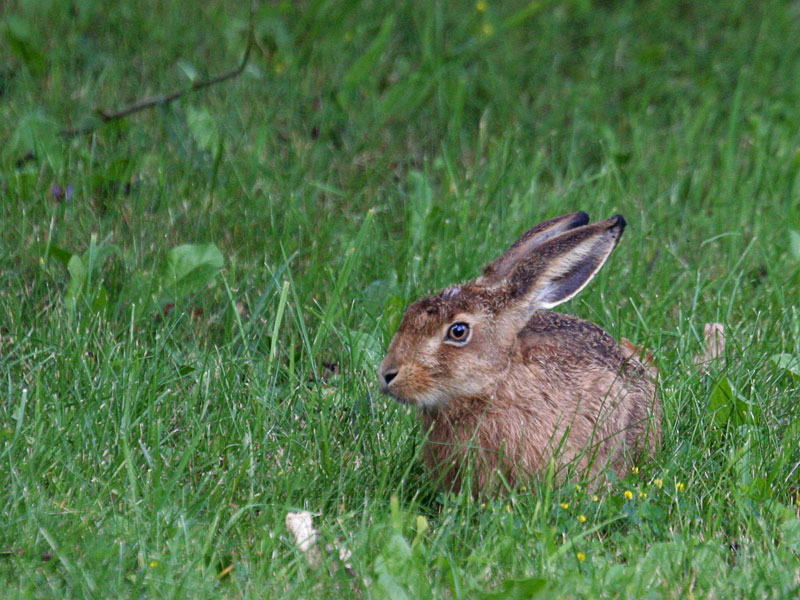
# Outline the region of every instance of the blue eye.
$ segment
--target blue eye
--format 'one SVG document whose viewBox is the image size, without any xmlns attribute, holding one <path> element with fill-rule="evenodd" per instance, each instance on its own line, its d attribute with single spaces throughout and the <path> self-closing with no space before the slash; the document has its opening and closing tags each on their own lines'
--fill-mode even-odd
<svg viewBox="0 0 800 600">
<path fill-rule="evenodd" d="M 458 322 L 460 323 L 455 323 L 449 327 L 447 334 L 447 340 L 459 342 L 464 342 L 468 339 L 470 330 L 469 325 L 466 323 Z"/>
</svg>

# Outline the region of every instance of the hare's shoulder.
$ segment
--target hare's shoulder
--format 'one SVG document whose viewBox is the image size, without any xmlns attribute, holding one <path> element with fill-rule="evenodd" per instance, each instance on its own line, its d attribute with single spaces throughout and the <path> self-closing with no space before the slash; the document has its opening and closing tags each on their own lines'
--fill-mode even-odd
<svg viewBox="0 0 800 600">
<path fill-rule="evenodd" d="M 626 356 L 616 341 L 598 325 L 571 315 L 544 310 L 540 310 L 533 313 L 526 325 L 519 333 L 520 349 L 527 360 L 545 363 L 571 363 L 577 366 L 589 364 L 600 364 L 608 368 L 615 370 L 623 366 L 626 361 Z"/>
</svg>

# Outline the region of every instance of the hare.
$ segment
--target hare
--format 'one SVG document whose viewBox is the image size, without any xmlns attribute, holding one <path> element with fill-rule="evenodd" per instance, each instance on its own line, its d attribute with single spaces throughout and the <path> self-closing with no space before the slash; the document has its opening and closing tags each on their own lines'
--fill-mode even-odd
<svg viewBox="0 0 800 600">
<path fill-rule="evenodd" d="M 443 486 L 459 489 L 470 471 L 472 488 L 476 493 L 495 488 L 503 479 L 511 487 L 554 464 L 562 477 L 569 465 L 575 474 L 595 481 L 610 466 L 619 476 L 642 455 L 653 453 L 659 444 L 661 411 L 654 384 L 654 366 L 640 362 L 631 343 L 624 350 L 601 327 L 576 317 L 547 310 L 572 298 L 592 279 L 616 247 L 627 222 L 619 215 L 590 225 L 586 212 L 576 212 L 542 222 L 529 230 L 475 280 L 446 288 L 437 295 L 410 304 L 379 368 L 380 390 L 402 403 L 418 406 L 428 437 L 424 448 L 425 460 Z"/>
</svg>

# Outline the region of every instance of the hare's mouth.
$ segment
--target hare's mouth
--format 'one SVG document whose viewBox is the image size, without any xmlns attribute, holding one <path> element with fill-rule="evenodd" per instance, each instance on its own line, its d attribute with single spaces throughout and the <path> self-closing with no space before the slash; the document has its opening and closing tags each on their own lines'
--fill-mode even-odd
<svg viewBox="0 0 800 600">
<path fill-rule="evenodd" d="M 447 402 L 450 398 L 439 391 L 435 389 L 429 389 L 425 390 L 417 390 L 412 394 L 405 395 L 402 390 L 393 390 L 387 393 L 399 403 L 404 405 L 413 406 L 421 410 L 434 409 L 441 406 Z"/>
<path fill-rule="evenodd" d="M 398 396 L 394 394 L 387 394 L 390 396 L 397 402 L 404 405 L 413 405 L 417 403 L 414 400 L 408 399 L 401 396 Z"/>
<path fill-rule="evenodd" d="M 419 408 L 434 407 L 441 404 L 446 400 L 440 394 L 433 390 L 429 390 L 423 391 L 419 390 L 415 390 L 411 393 L 400 386 L 393 386 L 382 386 L 382 391 L 399 403 L 408 406 L 414 406 Z"/>
<path fill-rule="evenodd" d="M 417 398 L 408 394 L 404 394 L 404 391 L 400 385 L 381 385 L 381 391 L 392 398 L 399 403 L 405 405 L 410 405 L 412 406 L 417 404 Z"/>
</svg>

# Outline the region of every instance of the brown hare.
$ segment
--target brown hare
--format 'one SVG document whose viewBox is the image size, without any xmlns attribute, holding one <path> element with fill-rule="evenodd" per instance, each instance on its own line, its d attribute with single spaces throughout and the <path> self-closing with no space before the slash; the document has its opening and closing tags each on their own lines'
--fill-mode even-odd
<svg viewBox="0 0 800 600">
<path fill-rule="evenodd" d="M 418 406 L 428 436 L 424 457 L 442 486 L 460 488 L 467 464 L 471 465 L 473 491 L 477 493 L 495 487 L 502 479 L 512 486 L 553 464 L 557 468 L 572 466 L 576 475 L 594 479 L 608 467 L 620 475 L 641 455 L 654 452 L 660 440 L 660 408 L 653 379 L 654 367 L 639 362 L 630 343 L 624 349 L 599 326 L 575 317 L 546 310 L 572 298 L 594 277 L 616 246 L 627 223 L 620 215 L 590 225 L 587 213 L 576 212 L 540 223 L 528 231 L 473 281 L 447 288 L 437 295 L 410 304 L 379 368 L 380 389 L 400 402 Z"/>
</svg>

